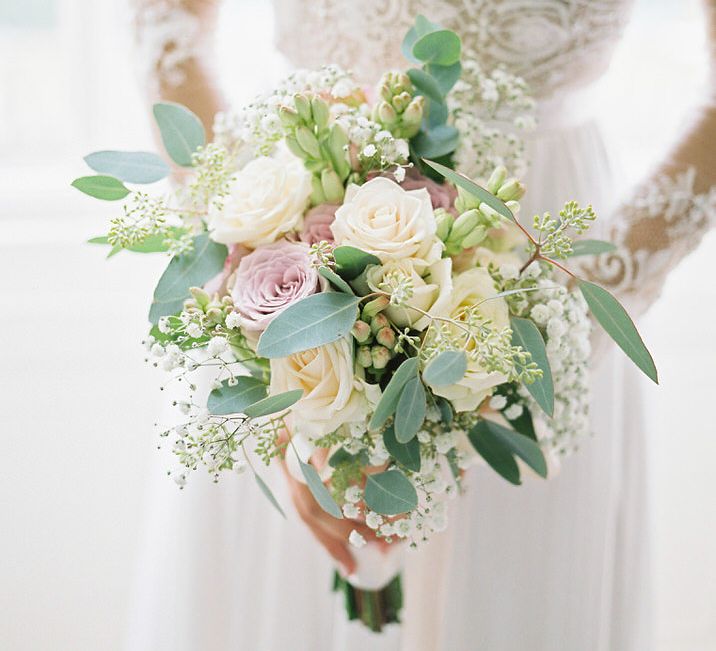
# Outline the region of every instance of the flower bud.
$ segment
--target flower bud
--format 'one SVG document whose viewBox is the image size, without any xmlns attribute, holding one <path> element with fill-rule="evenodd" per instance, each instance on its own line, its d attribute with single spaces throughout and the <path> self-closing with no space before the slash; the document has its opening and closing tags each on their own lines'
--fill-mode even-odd
<svg viewBox="0 0 716 651">
<path fill-rule="evenodd" d="M 294 95 L 294 103 L 299 116 L 305 123 L 310 123 L 312 119 L 312 112 L 309 98 L 305 95 L 301 93 Z"/>
<path fill-rule="evenodd" d="M 518 215 L 521 207 L 519 201 L 514 200 L 510 200 L 505 202 L 507 207 L 511 211 L 514 216 Z"/>
<path fill-rule="evenodd" d="M 191 287 L 190 292 L 194 299 L 197 305 L 200 309 L 205 310 L 211 299 L 210 295 L 206 291 L 201 288 L 197 287 Z"/>
<path fill-rule="evenodd" d="M 384 369 L 390 361 L 392 356 L 389 350 L 383 346 L 379 345 L 373 345 L 370 350 L 372 361 L 372 366 L 378 370 Z"/>
<path fill-rule="evenodd" d="M 450 242 L 460 243 L 479 223 L 479 214 L 476 209 L 472 209 L 463 213 L 455 220 L 448 238 Z"/>
<path fill-rule="evenodd" d="M 293 154 L 301 159 L 305 159 L 307 156 L 306 152 L 302 149 L 295 137 L 288 134 L 285 138 L 285 142 L 288 148 Z"/>
<path fill-rule="evenodd" d="M 361 320 L 355 321 L 355 323 L 351 331 L 353 335 L 357 342 L 361 344 L 365 343 L 370 340 L 372 336 L 372 332 L 369 324 Z"/>
<path fill-rule="evenodd" d="M 357 351 L 356 360 L 359 365 L 364 368 L 369 368 L 373 363 L 370 346 L 360 346 Z"/>
<path fill-rule="evenodd" d="M 281 106 L 279 109 L 279 116 L 281 123 L 284 128 L 292 128 L 298 126 L 300 123 L 300 117 L 297 112 L 297 111 L 290 107 L 286 106 Z"/>
<path fill-rule="evenodd" d="M 224 318 L 223 312 L 220 308 L 216 307 L 211 307 L 206 311 L 206 315 L 208 320 L 217 324 L 222 322 Z"/>
<path fill-rule="evenodd" d="M 471 209 L 476 208 L 480 205 L 479 199 L 463 189 L 462 187 L 458 186 L 457 188 L 458 196 L 455 201 L 455 208 L 461 213 Z"/>
<path fill-rule="evenodd" d="M 497 193 L 497 197 L 504 201 L 514 200 L 518 200 L 524 196 L 525 190 L 524 186 L 515 178 L 511 178 L 501 186 Z"/>
<path fill-rule="evenodd" d="M 402 116 L 404 124 L 407 126 L 419 126 L 422 121 L 424 112 L 425 100 L 424 96 L 419 96 L 412 99 L 405 110 Z"/>
<path fill-rule="evenodd" d="M 387 296 L 381 295 L 367 303 L 363 308 L 362 315 L 364 320 L 369 321 L 381 311 L 389 305 L 389 299 Z"/>
<path fill-rule="evenodd" d="M 487 190 L 493 194 L 495 194 L 499 189 L 504 182 L 507 174 L 507 169 L 503 166 L 499 166 L 494 169 L 488 181 L 486 186 Z"/>
<path fill-rule="evenodd" d="M 375 336 L 377 342 L 388 349 L 392 351 L 394 349 L 397 339 L 393 329 L 388 326 L 386 326 L 377 331 Z"/>
<path fill-rule="evenodd" d="M 314 97 L 311 101 L 311 107 L 314 124 L 315 123 L 319 130 L 325 129 L 327 127 L 330 113 L 328 105 L 321 97 Z"/>
<path fill-rule="evenodd" d="M 404 91 L 399 94 L 394 96 L 391 103 L 395 110 L 399 113 L 403 113 L 411 101 L 413 96 L 409 93 Z"/>
<path fill-rule="evenodd" d="M 389 327 L 389 322 L 386 316 L 382 313 L 378 313 L 370 321 L 371 330 L 375 335 L 380 330 L 385 327 Z"/>
<path fill-rule="evenodd" d="M 443 241 L 447 240 L 454 222 L 454 217 L 443 208 L 439 208 L 435 210 L 435 216 L 437 227 L 436 234 L 439 239 Z"/>
<path fill-rule="evenodd" d="M 317 176 L 312 176 L 311 181 L 312 188 L 311 197 L 311 201 L 314 205 L 318 205 L 326 203 L 326 199 L 321 181 Z"/>
<path fill-rule="evenodd" d="M 486 238 L 487 234 L 487 228 L 482 225 L 478 225 L 463 239 L 461 244 L 463 248 L 471 248 L 476 246 L 482 242 Z"/>
<path fill-rule="evenodd" d="M 377 121 L 378 121 L 382 124 L 389 126 L 394 124 L 398 121 L 398 116 L 395 109 L 389 103 L 382 101 L 376 108 Z"/>
<path fill-rule="evenodd" d="M 337 173 L 331 169 L 324 169 L 321 173 L 321 183 L 324 195 L 327 202 L 333 204 L 338 204 L 343 200 L 344 192 L 344 187 Z"/>
<path fill-rule="evenodd" d="M 307 127 L 301 126 L 297 128 L 295 133 L 296 139 L 301 148 L 311 157 L 315 159 L 320 159 L 321 155 L 318 141 L 312 131 Z"/>
</svg>

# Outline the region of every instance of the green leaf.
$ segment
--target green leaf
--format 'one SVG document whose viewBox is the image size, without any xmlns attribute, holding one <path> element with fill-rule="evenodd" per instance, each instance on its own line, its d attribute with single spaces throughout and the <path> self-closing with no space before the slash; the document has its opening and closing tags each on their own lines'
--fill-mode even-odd
<svg viewBox="0 0 716 651">
<path fill-rule="evenodd" d="M 165 102 L 154 104 L 153 109 L 153 114 L 158 125 L 164 146 L 171 159 L 180 166 L 187 167 L 192 167 L 192 155 L 197 149 L 205 144 L 206 140 L 204 128 L 199 118 L 187 108 L 179 104 Z"/>
<path fill-rule="evenodd" d="M 350 285 L 332 270 L 327 267 L 323 266 L 318 269 L 318 273 L 332 284 L 335 288 L 344 293 L 354 295 L 354 293 Z"/>
<path fill-rule="evenodd" d="M 360 298 L 342 293 L 320 293 L 312 295 L 293 304 L 272 320 L 260 337 L 257 349 L 257 355 L 271 359 L 282 357 L 337 341 L 348 334 L 356 320 Z"/>
<path fill-rule="evenodd" d="M 478 185 L 465 176 L 441 164 L 424 158 L 424 162 L 451 182 L 456 185 L 462 188 L 483 202 L 487 204 L 507 219 L 514 222 L 515 220 L 514 216 L 505 203 L 487 190 Z"/>
<path fill-rule="evenodd" d="M 87 243 L 93 244 L 108 245 L 109 245 L 108 237 L 106 236 L 97 236 L 87 240 Z"/>
<path fill-rule="evenodd" d="M 170 172 L 170 167 L 161 157 L 153 153 L 140 151 L 136 152 L 108 151 L 92 152 L 84 158 L 88 166 L 98 173 L 110 175 L 125 182 L 141 184 L 148 184 L 156 182 L 166 177 Z"/>
<path fill-rule="evenodd" d="M 588 281 L 580 280 L 578 285 L 593 315 L 609 335 L 638 367 L 654 382 L 658 385 L 658 373 L 651 355 L 646 347 L 631 318 L 615 297 L 601 287 Z"/>
<path fill-rule="evenodd" d="M 339 447 L 330 457 L 328 461 L 328 465 L 333 468 L 336 468 L 345 463 L 349 463 L 355 461 L 359 455 L 357 454 L 353 455 L 346 451 L 345 448 Z"/>
<path fill-rule="evenodd" d="M 181 310 L 185 299 L 189 297 L 189 288 L 202 285 L 221 271 L 228 252 L 226 246 L 212 241 L 206 232 L 193 238 L 193 251 L 173 258 L 161 277 L 155 290 L 149 314 L 150 322 L 156 324 L 161 316 L 175 314 Z"/>
<path fill-rule="evenodd" d="M 514 459 L 514 455 L 520 458 L 541 477 L 547 477 L 547 465 L 542 450 L 534 440 L 489 420 L 481 420 L 468 432 L 468 438 L 475 449 L 485 460 L 494 469 L 502 476 L 513 484 L 521 484 L 519 468 Z"/>
<path fill-rule="evenodd" d="M 423 384 L 419 377 L 415 377 L 406 382 L 397 404 L 395 420 L 395 427 L 396 439 L 401 443 L 406 443 L 415 437 L 425 419 L 426 405 L 426 396 Z"/>
<path fill-rule="evenodd" d="M 435 79 L 443 96 L 447 95 L 461 76 L 462 66 L 459 61 L 449 66 L 430 64 L 425 65 L 425 71 Z"/>
<path fill-rule="evenodd" d="M 367 475 L 364 497 L 367 506 L 377 513 L 384 515 L 396 515 L 408 512 L 417 507 L 417 494 L 415 488 L 408 478 L 398 469 L 392 469 L 385 472 Z"/>
<path fill-rule="evenodd" d="M 401 45 L 401 50 L 404 56 L 412 63 L 419 64 L 420 62 L 412 53 L 413 46 L 418 38 L 432 31 L 440 30 L 440 27 L 430 21 L 422 15 L 418 15 L 415 21 L 415 25 L 409 29 L 404 38 Z"/>
<path fill-rule="evenodd" d="M 437 81 L 428 73 L 420 69 L 414 68 L 408 70 L 407 74 L 416 89 L 423 95 L 437 103 L 443 103 L 443 94 Z"/>
<path fill-rule="evenodd" d="M 244 408 L 243 411 L 249 418 L 256 418 L 284 411 L 294 404 L 303 396 L 303 389 L 297 389 L 265 397 Z"/>
<path fill-rule="evenodd" d="M 519 346 L 531 353 L 532 359 L 543 372 L 542 378 L 537 379 L 531 383 L 524 383 L 525 387 L 547 415 L 552 416 L 554 412 L 554 388 L 553 379 L 543 337 L 536 325 L 531 320 L 517 317 L 511 317 L 512 339 L 512 345 Z"/>
<path fill-rule="evenodd" d="M 464 376 L 467 370 L 467 359 L 464 351 L 449 350 L 441 352 L 429 362 L 422 375 L 424 380 L 428 385 L 438 387 L 451 385 L 460 381 Z"/>
<path fill-rule="evenodd" d="M 413 438 L 406 443 L 401 443 L 396 439 L 394 427 L 392 426 L 386 428 L 383 434 L 383 440 L 387 450 L 393 458 L 397 462 L 406 468 L 415 472 L 419 472 L 421 467 L 420 448 L 420 444 L 417 438 Z"/>
<path fill-rule="evenodd" d="M 103 175 L 96 175 L 82 177 L 75 179 L 71 185 L 87 195 L 100 199 L 110 201 L 114 201 L 122 199 L 128 195 L 130 191 L 120 180 L 111 176 Z"/>
<path fill-rule="evenodd" d="M 280 514 L 285 518 L 287 518 L 283 510 L 279 504 L 270 488 L 256 472 L 254 472 L 254 476 L 257 483 L 259 487 L 263 493 Z"/>
<path fill-rule="evenodd" d="M 523 410 L 520 416 L 514 419 L 508 419 L 504 412 L 508 411 L 505 407 L 501 412 L 504 418 L 508 421 L 515 431 L 533 440 L 537 441 L 536 433 L 534 427 L 532 416 L 530 410 L 523 404 Z"/>
<path fill-rule="evenodd" d="M 411 141 L 411 145 L 416 154 L 421 158 L 425 159 L 430 158 L 437 158 L 447 155 L 456 149 L 459 141 L 459 133 L 457 129 L 451 125 L 445 124 L 439 124 L 427 131 L 420 131 Z M 430 163 L 430 161 L 426 160 L 424 161 Z"/>
<path fill-rule="evenodd" d="M 419 361 L 417 357 L 413 357 L 407 359 L 400 365 L 391 378 L 382 395 L 371 418 L 369 425 L 369 429 L 376 430 L 382 427 L 390 416 L 392 416 L 396 409 L 403 389 L 407 382 L 413 378 L 417 378 Z"/>
<path fill-rule="evenodd" d="M 362 273 L 368 265 L 372 264 L 376 265 L 380 265 L 380 259 L 374 255 L 363 251 L 357 248 L 349 246 L 338 246 L 333 252 L 338 274 L 344 279 L 349 281 L 354 279 Z"/>
<path fill-rule="evenodd" d="M 412 45 L 412 54 L 418 59 L 424 62 L 447 66 L 453 65 L 460 60 L 461 52 L 461 42 L 459 37 L 455 32 L 445 29 L 430 32 L 418 38 Z"/>
<path fill-rule="evenodd" d="M 210 414 L 220 415 L 241 413 L 249 406 L 265 398 L 267 394 L 267 388 L 265 384 L 250 376 L 236 377 L 236 384 L 232 386 L 226 381 L 222 382 L 222 386 L 210 392 L 207 405 Z"/>
<path fill-rule="evenodd" d="M 616 246 L 610 242 L 601 240 L 591 239 L 584 239 L 580 240 L 577 240 L 572 243 L 572 252 L 569 257 L 574 257 L 588 255 L 597 255 L 610 252 L 617 250 Z"/>
<path fill-rule="evenodd" d="M 342 519 L 343 517 L 341 510 L 320 478 L 315 468 L 299 459 L 300 466 L 305 479 L 310 490 L 316 500 L 323 510 L 335 518 Z"/>
</svg>

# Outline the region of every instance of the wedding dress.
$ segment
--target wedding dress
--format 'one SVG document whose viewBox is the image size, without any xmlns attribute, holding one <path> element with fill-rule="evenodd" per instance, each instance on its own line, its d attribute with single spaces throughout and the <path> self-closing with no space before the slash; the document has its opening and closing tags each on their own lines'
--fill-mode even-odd
<svg viewBox="0 0 716 651">
<path fill-rule="evenodd" d="M 637 378 L 619 350 L 601 353 L 593 371 L 593 437 L 563 463 L 558 477 L 515 488 L 485 469 L 474 469 L 467 474 L 465 495 L 452 503 L 449 529 L 406 558 L 404 623 L 376 636 L 344 618 L 340 602 L 329 591 L 332 561 L 291 511 L 283 521 L 251 482 L 226 476 L 216 487 L 196 475 L 182 493 L 165 480 L 155 491 L 128 648 L 132 651 L 249 650 L 558 651 L 649 651 L 648 542 L 645 538 L 645 435 L 641 420 Z M 696 245 L 716 214 L 716 153 L 705 144 L 716 129 L 716 111 L 708 104 L 666 162 L 620 207 L 616 208 L 610 165 L 593 115 L 600 108 L 589 101 L 589 86 L 603 74 L 629 15 L 631 0 L 360 0 L 276 0 L 277 44 L 294 65 L 308 68 L 335 61 L 369 81 L 389 67 L 405 67 L 400 52 L 401 37 L 419 12 L 461 34 L 466 51 L 486 69 L 499 65 L 526 78 L 541 106 L 539 126 L 528 142 L 530 166 L 523 212 L 557 210 L 569 198 L 594 204 L 606 236 L 620 245 L 619 252 L 602 257 L 584 271 L 619 295 L 634 315 L 654 301 L 668 271 Z M 136 24 L 154 95 L 183 102 L 208 119 L 223 103 L 206 67 L 217 3 L 211 0 L 141 0 Z M 716 33 L 716 0 L 709 1 L 705 9 Z M 281 494 L 282 480 L 278 474 L 269 479 Z M 278 500 L 288 508 L 291 499 L 284 493 Z"/>
</svg>

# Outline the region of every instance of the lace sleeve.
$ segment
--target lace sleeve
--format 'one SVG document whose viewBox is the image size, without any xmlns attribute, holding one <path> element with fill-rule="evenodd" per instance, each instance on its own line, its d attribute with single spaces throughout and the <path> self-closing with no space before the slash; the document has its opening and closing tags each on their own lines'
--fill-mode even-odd
<svg viewBox="0 0 716 651">
<path fill-rule="evenodd" d="M 213 63 L 213 42 L 221 0 L 133 0 L 133 24 L 136 58 L 148 100 L 153 102 L 159 99 L 178 102 L 188 107 L 199 116 L 210 134 L 215 114 L 224 108 L 224 101 L 218 88 Z"/>
<path fill-rule="evenodd" d="M 710 29 L 710 97 L 698 114 L 692 125 L 654 176 L 642 183 L 628 202 L 621 207 L 608 238 L 620 248 L 614 253 L 601 256 L 586 271 L 592 278 L 615 293 L 634 316 L 644 312 L 658 297 L 668 272 L 696 247 L 707 230 L 716 225 L 716 148 L 713 144 L 716 140 L 716 0 L 707 0 L 705 7 Z"/>
</svg>

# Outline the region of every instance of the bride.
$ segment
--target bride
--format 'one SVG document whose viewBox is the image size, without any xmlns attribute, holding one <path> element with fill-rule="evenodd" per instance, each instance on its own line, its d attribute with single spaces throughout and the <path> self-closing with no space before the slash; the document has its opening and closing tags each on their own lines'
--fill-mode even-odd
<svg viewBox="0 0 716 651">
<path fill-rule="evenodd" d="M 447 531 L 407 558 L 405 623 L 376 636 L 345 620 L 336 597 L 328 591 L 334 560 L 350 568 L 353 563 L 341 524 L 323 516 L 301 484 L 283 482 L 285 505 L 292 499 L 297 508 L 285 522 L 265 505 L 252 483 L 225 480 L 218 486 L 196 480 L 182 494 L 166 482 L 156 489 L 128 648 L 133 651 L 335 649 L 538 651 L 650 651 L 648 552 L 645 530 L 644 441 L 636 380 L 620 355 L 605 349 L 593 365 L 594 403 L 611 407 L 592 411 L 594 437 L 566 462 L 555 479 L 514 489 L 495 474 L 473 469 L 466 478 L 466 494 L 452 504 L 458 514 Z M 528 141 L 530 165 L 524 209 L 529 214 L 532 205 L 555 209 L 568 199 L 592 202 L 620 252 L 601 258 L 588 272 L 618 295 L 632 314 L 643 312 L 655 300 L 668 272 L 696 246 L 716 214 L 716 150 L 707 144 L 716 131 L 716 109 L 708 103 L 668 157 L 620 208 L 613 205 L 610 169 L 586 90 L 605 70 L 630 13 L 631 0 L 361 0 L 276 0 L 277 44 L 296 67 L 313 67 L 335 61 L 370 83 L 385 68 L 402 66 L 400 39 L 418 12 L 460 33 L 466 50 L 487 70 L 499 65 L 526 78 L 540 105 L 539 125 Z M 210 67 L 210 47 L 219 8 L 219 0 L 137 0 L 136 34 L 148 59 L 150 95 L 188 105 L 210 129 L 215 113 L 226 108 Z M 706 0 L 703 14 L 716 40 L 716 0 Z M 712 65 L 716 65 L 716 47 L 711 47 Z"/>
</svg>

